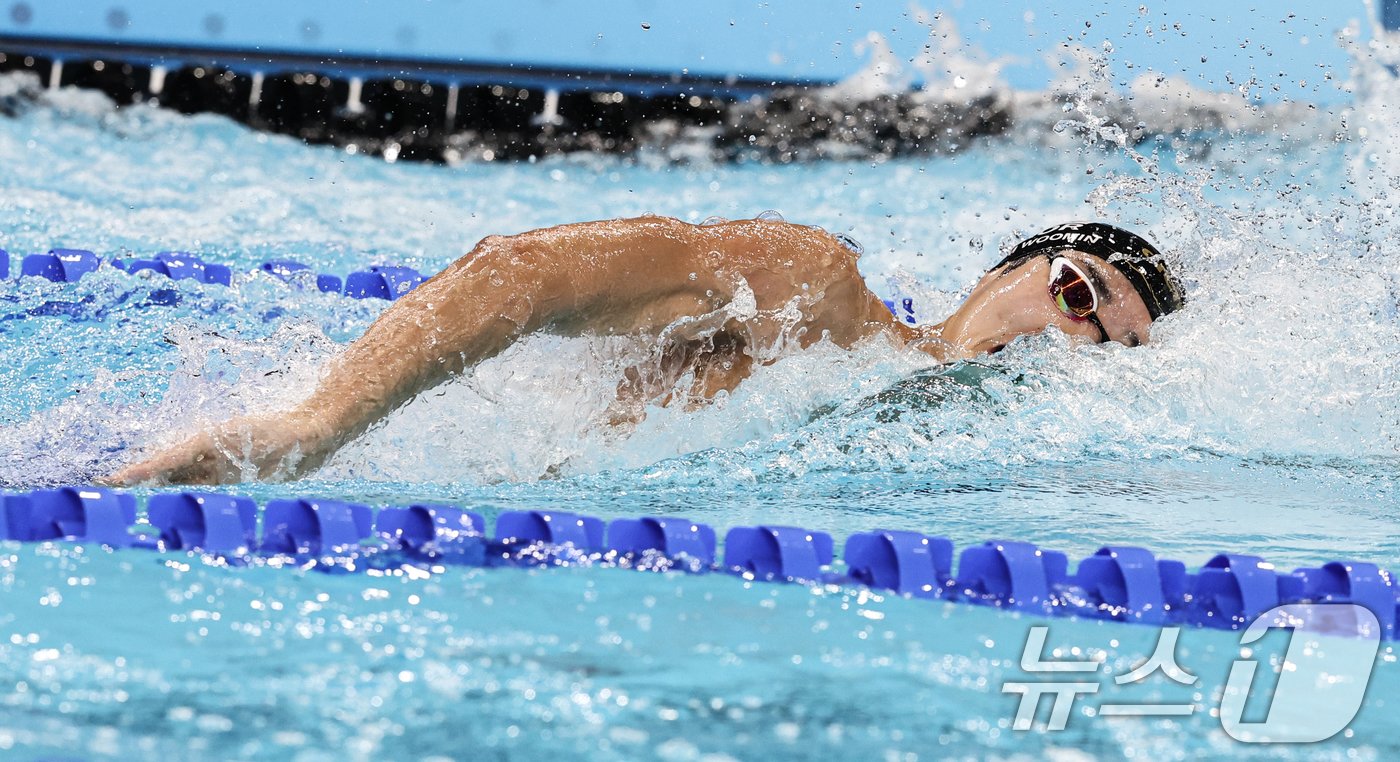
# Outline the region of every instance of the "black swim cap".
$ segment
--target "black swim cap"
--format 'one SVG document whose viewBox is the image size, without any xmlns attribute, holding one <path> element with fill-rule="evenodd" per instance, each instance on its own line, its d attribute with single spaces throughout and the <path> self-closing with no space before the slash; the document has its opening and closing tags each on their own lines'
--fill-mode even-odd
<svg viewBox="0 0 1400 762">
<path fill-rule="evenodd" d="M 1153 320 L 1181 308 L 1184 303 L 1184 294 L 1180 284 L 1168 269 L 1161 253 L 1141 236 L 1111 225 L 1091 222 L 1074 222 L 1051 227 L 1018 243 L 994 270 L 1009 265 L 1018 265 L 1034 256 L 1066 250 L 1074 250 L 1097 256 L 1123 273 L 1141 297 Z"/>
</svg>

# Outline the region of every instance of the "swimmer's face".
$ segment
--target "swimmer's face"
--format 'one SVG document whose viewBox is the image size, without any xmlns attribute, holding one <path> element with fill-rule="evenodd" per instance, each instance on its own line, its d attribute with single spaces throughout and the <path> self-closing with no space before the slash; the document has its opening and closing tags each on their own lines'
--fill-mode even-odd
<svg viewBox="0 0 1400 762">
<path fill-rule="evenodd" d="M 1048 256 L 1036 256 L 1022 263 L 992 270 L 980 279 L 967 299 L 943 325 L 940 338 L 956 346 L 964 358 L 995 352 L 1017 337 L 1038 333 L 1053 325 L 1067 334 L 1093 343 L 1103 339 L 1133 346 L 1147 341 L 1151 316 L 1141 297 L 1122 273 L 1096 256 L 1070 250 Z M 1094 313 L 1106 334 L 1090 319 L 1079 318 L 1074 309 L 1088 303 L 1083 284 L 1073 283 L 1080 272 L 1097 298 Z M 1068 292 L 1070 300 L 1056 299 L 1050 288 L 1052 271 L 1061 284 L 1069 283 L 1076 290 Z M 1053 265 L 1057 256 L 1069 260 L 1073 267 Z"/>
</svg>

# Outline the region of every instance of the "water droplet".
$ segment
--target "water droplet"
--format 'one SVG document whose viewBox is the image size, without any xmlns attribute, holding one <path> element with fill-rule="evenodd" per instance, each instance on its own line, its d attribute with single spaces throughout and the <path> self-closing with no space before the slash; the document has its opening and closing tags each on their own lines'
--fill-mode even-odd
<svg viewBox="0 0 1400 762">
<path fill-rule="evenodd" d="M 839 233 L 834 236 L 841 245 L 854 253 L 858 256 L 863 254 L 863 246 L 857 241 L 851 237 L 843 233 Z"/>
<path fill-rule="evenodd" d="M 785 221 L 781 213 L 775 210 L 766 210 L 755 217 L 756 220 L 764 221 L 779 222 Z"/>
<path fill-rule="evenodd" d="M 700 224 L 702 226 L 710 226 L 722 224 L 728 222 L 726 218 L 719 216 L 711 216 L 704 219 Z"/>
</svg>

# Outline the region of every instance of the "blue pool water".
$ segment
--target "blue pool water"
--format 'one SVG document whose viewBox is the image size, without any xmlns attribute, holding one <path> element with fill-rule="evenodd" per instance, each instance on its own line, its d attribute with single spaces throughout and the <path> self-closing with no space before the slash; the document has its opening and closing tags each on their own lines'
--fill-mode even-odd
<svg viewBox="0 0 1400 762">
<path fill-rule="evenodd" d="M 1396 468 L 1400 436 L 1397 222 L 1387 198 L 1400 169 L 1387 81 L 1363 62 L 1355 102 L 1330 111 L 1297 110 L 1271 129 L 1210 133 L 1185 120 L 1177 137 L 1116 145 L 1111 131 L 1084 137 L 1095 107 L 1065 113 L 951 157 L 838 161 L 792 166 L 679 161 L 686 153 L 443 167 L 389 163 L 253 132 L 218 118 L 112 106 L 90 92 L 47 93 L 0 124 L 0 244 L 14 254 L 77 245 L 108 256 L 181 247 L 247 272 L 268 258 L 292 258 L 335 273 L 382 261 L 437 271 L 483 236 L 584 219 L 658 212 L 693 221 L 779 210 L 789 219 L 845 233 L 864 243 L 863 271 L 877 292 L 912 294 L 923 314 L 938 318 L 1015 237 L 1060 220 L 1104 216 L 1145 231 L 1183 261 L 1191 305 L 1155 325 L 1151 347 L 1077 346 L 1054 334 L 1017 342 L 988 362 L 972 389 L 942 380 L 926 359 L 877 342 L 846 352 L 823 346 L 766 367 L 734 394 L 699 412 L 656 408 L 633 436 L 620 438 L 599 424 L 620 370 L 642 350 L 625 342 L 538 337 L 406 406 L 302 482 L 231 487 L 259 499 L 305 493 L 378 503 L 439 500 L 483 510 L 554 507 L 602 516 L 682 515 L 718 526 L 780 522 L 845 534 L 877 527 L 923 530 L 965 544 L 995 537 L 1022 539 L 1082 556 L 1105 544 L 1138 544 L 1196 566 L 1218 551 L 1256 552 L 1285 568 L 1343 557 L 1393 566 L 1400 556 Z M 1078 713 L 1064 733 L 1013 732 L 1015 697 L 1002 693 L 1035 618 L 838 588 L 807 588 L 586 568 L 335 576 L 282 567 L 227 568 L 196 558 L 51 545 L 0 546 L 0 686 L 0 750 L 21 756 L 328 759 L 654 756 L 662 759 L 1036 757 L 1390 757 L 1397 751 L 1396 672 L 1386 647 L 1360 717 L 1345 734 L 1315 747 L 1237 745 L 1212 717 L 1110 721 Z M 0 485 L 10 490 L 86 481 L 205 422 L 285 404 L 309 391 L 323 362 L 386 306 L 294 290 L 266 276 L 242 276 L 232 289 L 145 278 L 105 269 L 76 284 L 6 282 L 0 311 Z M 1097 655 L 1120 673 L 1153 650 L 1152 628 L 1056 620 L 1050 642 Z M 1177 654 L 1203 678 L 1187 697 L 1212 704 L 1240 647 L 1237 633 L 1188 631 Z"/>
</svg>

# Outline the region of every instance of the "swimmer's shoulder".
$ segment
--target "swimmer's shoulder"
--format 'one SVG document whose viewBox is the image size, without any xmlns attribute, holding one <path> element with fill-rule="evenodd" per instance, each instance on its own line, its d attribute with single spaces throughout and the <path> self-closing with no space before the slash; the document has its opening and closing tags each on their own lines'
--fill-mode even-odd
<svg viewBox="0 0 1400 762">
<path fill-rule="evenodd" d="M 824 264 L 842 262 L 855 263 L 864 251 L 854 239 L 844 234 L 834 234 L 819 226 L 790 222 L 777 217 L 761 217 L 733 220 L 711 219 L 693 226 L 699 233 L 710 240 L 753 243 L 756 249 L 772 254 L 778 254 L 798 260 L 814 261 Z"/>
<path fill-rule="evenodd" d="M 710 267 L 721 267 L 726 265 L 771 267 L 776 263 L 782 270 L 793 266 L 831 273 L 856 274 L 855 265 L 862 252 L 861 246 L 848 236 L 831 233 L 820 227 L 795 223 L 774 217 L 729 220 L 711 218 L 697 224 L 658 214 L 585 223 L 602 237 L 615 239 L 630 238 L 640 243 L 647 241 L 675 244 L 690 250 Z"/>
<path fill-rule="evenodd" d="M 736 238 L 743 237 L 759 237 L 770 240 L 804 244 L 821 249 L 839 250 L 846 255 L 858 258 L 863 252 L 861 245 L 848 235 L 831 233 L 819 226 L 790 222 L 778 217 L 761 217 L 731 220 L 712 217 L 696 224 L 666 215 L 644 214 L 633 217 L 622 217 L 586 222 L 577 222 L 539 228 L 516 235 L 522 236 L 554 234 L 563 231 L 585 229 L 616 232 L 649 232 L 680 237 L 696 234 L 705 237 Z"/>
</svg>

